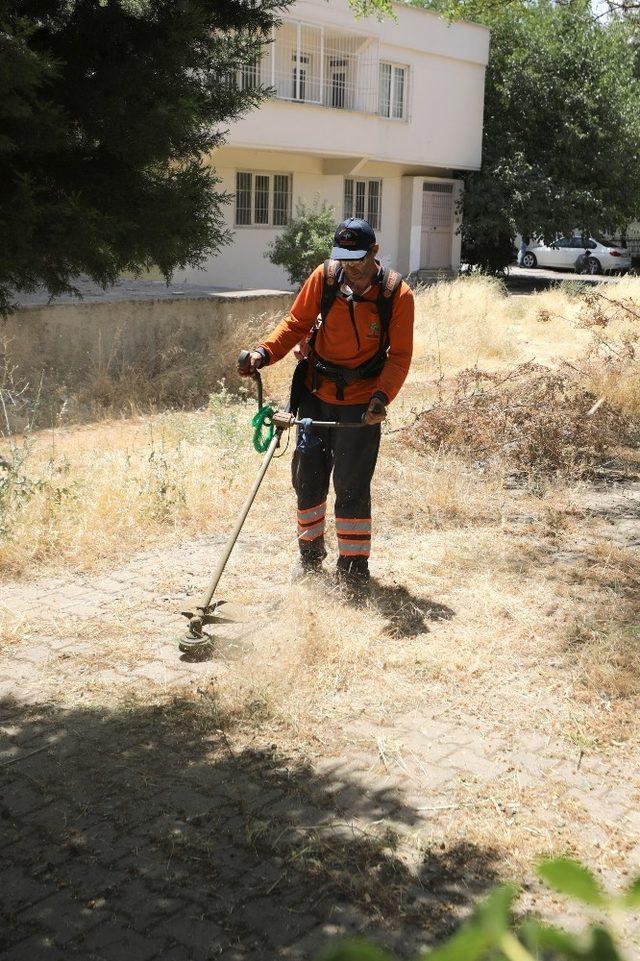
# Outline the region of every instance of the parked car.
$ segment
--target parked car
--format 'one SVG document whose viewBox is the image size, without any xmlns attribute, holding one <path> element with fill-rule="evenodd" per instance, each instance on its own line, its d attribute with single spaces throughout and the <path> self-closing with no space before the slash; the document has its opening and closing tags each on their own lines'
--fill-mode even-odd
<svg viewBox="0 0 640 961">
<path fill-rule="evenodd" d="M 529 269 L 537 267 L 552 268 L 563 270 L 575 270 L 578 259 L 588 246 L 590 252 L 587 264 L 580 263 L 585 272 L 592 274 L 615 271 L 626 271 L 631 268 L 632 262 L 628 250 L 590 238 L 586 245 L 582 238 L 576 236 L 567 238 L 561 238 L 548 245 L 529 245 L 521 258 L 521 265 Z"/>
</svg>

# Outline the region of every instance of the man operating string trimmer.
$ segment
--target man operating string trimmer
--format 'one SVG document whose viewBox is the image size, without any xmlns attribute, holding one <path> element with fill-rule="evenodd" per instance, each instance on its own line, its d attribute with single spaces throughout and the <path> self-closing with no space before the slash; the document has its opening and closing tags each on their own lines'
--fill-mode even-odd
<svg viewBox="0 0 640 961">
<path fill-rule="evenodd" d="M 249 356 L 239 373 L 247 377 L 265 365 L 277 362 L 295 347 L 299 362 L 293 381 L 290 410 L 301 419 L 371 425 L 364 429 L 313 428 L 299 433 L 292 465 L 292 477 L 298 505 L 299 574 L 318 572 L 326 555 L 324 543 L 326 503 L 332 469 L 335 491 L 335 519 L 339 553 L 337 572 L 339 579 L 354 587 L 369 581 L 368 561 L 371 544 L 371 485 L 380 443 L 380 424 L 386 417 L 386 408 L 402 387 L 411 362 L 414 309 L 413 293 L 397 272 L 383 268 L 376 258 L 379 249 L 373 228 L 365 220 L 350 218 L 337 228 L 330 260 L 316 268 L 300 290 L 289 315 Z"/>
</svg>

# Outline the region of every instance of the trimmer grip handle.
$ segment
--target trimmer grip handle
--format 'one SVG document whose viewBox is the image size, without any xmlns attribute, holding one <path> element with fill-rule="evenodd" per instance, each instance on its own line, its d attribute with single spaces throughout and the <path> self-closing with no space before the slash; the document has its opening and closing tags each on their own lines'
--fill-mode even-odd
<svg viewBox="0 0 640 961">
<path fill-rule="evenodd" d="M 237 363 L 238 370 L 245 373 L 249 372 L 251 368 L 251 352 L 247 350 L 241 350 L 239 353 Z M 258 402 L 259 411 L 263 405 L 263 390 L 261 376 L 257 368 L 251 375 L 257 386 Z"/>
<path fill-rule="evenodd" d="M 250 355 L 250 351 L 246 350 L 241 350 L 238 355 L 237 366 L 239 370 L 243 372 L 247 372 L 250 368 L 251 364 Z"/>
</svg>

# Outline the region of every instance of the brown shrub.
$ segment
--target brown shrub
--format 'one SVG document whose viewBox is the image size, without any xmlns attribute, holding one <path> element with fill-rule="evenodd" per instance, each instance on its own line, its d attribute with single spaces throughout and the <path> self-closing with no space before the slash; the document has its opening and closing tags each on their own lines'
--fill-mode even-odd
<svg viewBox="0 0 640 961">
<path fill-rule="evenodd" d="M 614 404 L 603 401 L 584 385 L 584 373 L 566 363 L 553 371 L 532 362 L 520 366 L 507 375 L 472 369 L 464 370 L 453 378 L 447 396 L 432 408 L 419 414 L 409 437 L 409 443 L 425 450 L 443 449 L 461 453 L 471 459 L 496 461 L 515 471 L 562 472 L 581 476 L 610 456 L 612 451 L 632 443 L 638 436 L 638 422 Z"/>
</svg>

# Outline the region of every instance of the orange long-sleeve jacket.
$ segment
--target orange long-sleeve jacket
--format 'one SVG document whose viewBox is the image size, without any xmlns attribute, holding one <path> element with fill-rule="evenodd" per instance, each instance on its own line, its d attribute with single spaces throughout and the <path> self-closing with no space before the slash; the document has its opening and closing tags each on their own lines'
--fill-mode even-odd
<svg viewBox="0 0 640 961">
<path fill-rule="evenodd" d="M 395 398 L 406 378 L 411 362 L 413 343 L 414 300 L 412 291 L 403 280 L 394 297 L 389 329 L 390 350 L 384 368 L 378 376 L 353 382 L 345 387 L 343 400 L 338 400 L 336 384 L 325 378 L 321 379 L 315 396 L 331 404 L 353 404 L 368 403 L 374 393 L 382 392 L 390 403 Z M 324 360 L 343 367 L 355 368 L 372 358 L 378 350 L 380 338 L 380 324 L 376 301 L 380 283 L 375 282 L 361 301 L 353 302 L 355 329 L 350 316 L 348 304 L 345 298 L 337 296 L 318 332 L 314 349 Z M 323 265 L 318 265 L 299 292 L 289 314 L 260 345 L 268 355 L 270 364 L 281 359 L 311 332 L 320 312 L 323 280 Z M 308 371 L 306 386 L 311 390 L 312 370 Z"/>
</svg>

